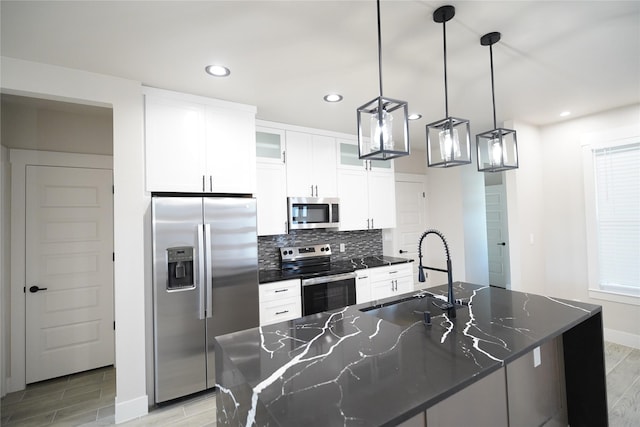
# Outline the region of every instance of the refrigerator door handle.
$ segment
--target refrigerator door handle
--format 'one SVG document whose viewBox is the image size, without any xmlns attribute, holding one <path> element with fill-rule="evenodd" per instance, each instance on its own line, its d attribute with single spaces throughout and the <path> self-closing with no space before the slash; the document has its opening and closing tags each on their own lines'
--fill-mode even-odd
<svg viewBox="0 0 640 427">
<path fill-rule="evenodd" d="M 211 252 L 212 248 L 211 231 L 211 224 L 205 224 L 205 230 L 206 246 L 205 244 L 206 252 L 205 250 L 206 258 L 206 272 L 210 273 L 206 275 L 205 287 L 207 291 L 206 296 L 206 318 L 212 318 L 212 302 L 213 298 L 212 293 L 213 288 L 212 279 L 213 275 L 211 270 L 213 269 Z"/>
<path fill-rule="evenodd" d="M 197 275 L 199 296 L 198 305 L 198 319 L 205 320 L 205 290 L 206 286 L 205 267 L 205 255 L 204 233 L 203 224 L 199 224 L 197 228 L 198 254 L 198 277 Z"/>
</svg>

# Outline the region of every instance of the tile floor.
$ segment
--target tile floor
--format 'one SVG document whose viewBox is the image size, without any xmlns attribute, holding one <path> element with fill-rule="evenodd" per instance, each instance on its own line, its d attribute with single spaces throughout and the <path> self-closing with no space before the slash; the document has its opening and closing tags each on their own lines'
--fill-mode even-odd
<svg viewBox="0 0 640 427">
<path fill-rule="evenodd" d="M 23 427 L 50 426 L 87 427 L 114 425 L 115 370 L 109 367 L 30 385 L 23 391 L 9 394 L 1 399 L 1 426 L 18 426 Z M 606 342 L 605 349 L 610 427 L 640 427 L 640 350 Z M 151 410 L 148 415 L 120 425 L 128 427 L 157 426 L 185 426 L 194 427 L 215 426 L 216 407 L 215 393 L 209 392 Z"/>
</svg>

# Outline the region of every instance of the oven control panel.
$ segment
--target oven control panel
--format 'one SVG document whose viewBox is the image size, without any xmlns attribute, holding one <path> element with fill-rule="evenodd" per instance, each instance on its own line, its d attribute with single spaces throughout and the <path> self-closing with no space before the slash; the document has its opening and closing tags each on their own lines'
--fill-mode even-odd
<svg viewBox="0 0 640 427">
<path fill-rule="evenodd" d="M 292 261 L 298 259 L 310 258 L 319 257 L 326 257 L 331 255 L 331 249 L 329 244 L 318 244 L 320 245 L 315 245 L 300 247 L 286 247 L 280 248 L 280 253 L 282 261 Z"/>
</svg>

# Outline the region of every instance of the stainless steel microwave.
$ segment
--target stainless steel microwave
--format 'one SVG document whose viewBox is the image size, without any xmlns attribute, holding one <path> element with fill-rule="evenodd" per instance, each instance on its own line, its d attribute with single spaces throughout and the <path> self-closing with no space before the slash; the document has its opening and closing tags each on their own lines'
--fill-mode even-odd
<svg viewBox="0 0 640 427">
<path fill-rule="evenodd" d="M 325 228 L 338 228 L 340 224 L 339 221 L 339 198 L 333 198 L 295 197 L 288 197 L 288 218 L 290 230 L 302 229 Z"/>
</svg>

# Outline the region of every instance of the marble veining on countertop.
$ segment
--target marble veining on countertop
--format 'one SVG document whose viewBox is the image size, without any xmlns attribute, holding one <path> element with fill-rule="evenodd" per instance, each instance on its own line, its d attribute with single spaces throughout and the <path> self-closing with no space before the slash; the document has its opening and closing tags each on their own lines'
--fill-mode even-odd
<svg viewBox="0 0 640 427">
<path fill-rule="evenodd" d="M 268 422 L 278 426 L 377 425 L 394 425 L 414 415 L 501 367 L 505 364 L 601 310 L 599 306 L 457 282 L 454 294 L 467 305 L 458 307 L 456 318 L 452 318 L 433 305 L 433 300 L 445 298 L 446 285 L 404 295 L 406 302 L 381 307 L 380 301 L 317 314 L 286 322 L 252 329 L 216 338 L 216 351 L 223 353 L 238 385 L 235 389 L 224 384 L 218 399 L 220 425 L 263 425 Z M 424 325 L 422 312 L 431 311 L 431 326 Z"/>
</svg>

